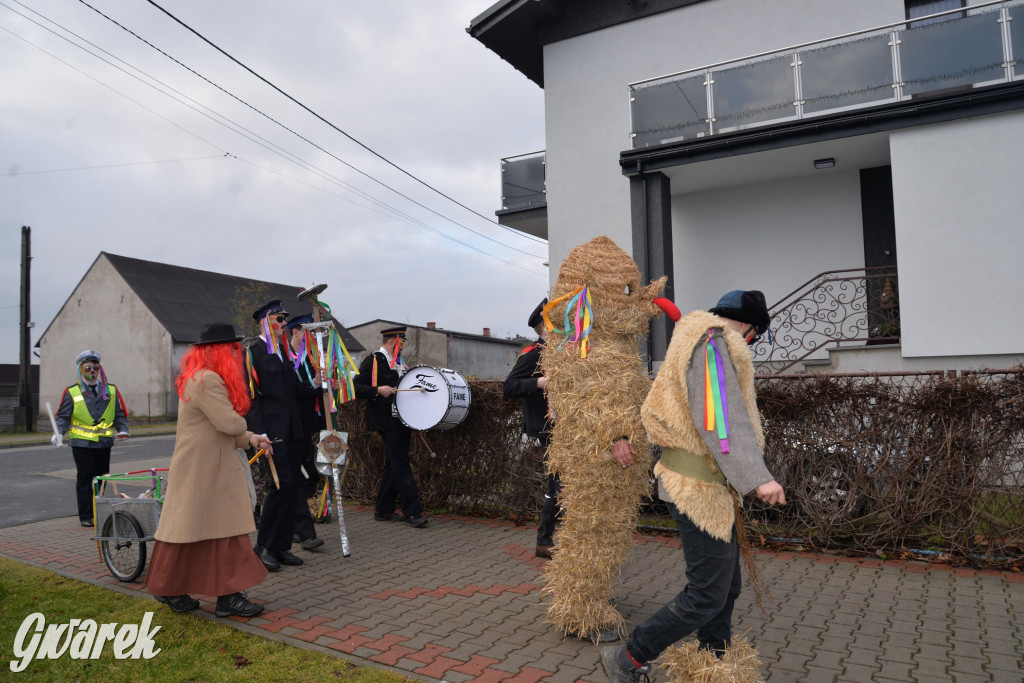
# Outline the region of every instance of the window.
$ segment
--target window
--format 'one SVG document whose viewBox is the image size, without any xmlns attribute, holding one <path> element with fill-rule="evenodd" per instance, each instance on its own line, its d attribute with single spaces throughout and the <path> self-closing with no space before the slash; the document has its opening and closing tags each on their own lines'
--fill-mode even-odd
<svg viewBox="0 0 1024 683">
<path fill-rule="evenodd" d="M 906 12 L 907 19 L 913 19 L 938 13 L 961 8 L 965 6 L 965 0 L 905 0 Z M 918 22 L 914 22 L 909 26 L 916 27 L 962 17 L 964 13 L 953 13 L 945 16 Z"/>
</svg>

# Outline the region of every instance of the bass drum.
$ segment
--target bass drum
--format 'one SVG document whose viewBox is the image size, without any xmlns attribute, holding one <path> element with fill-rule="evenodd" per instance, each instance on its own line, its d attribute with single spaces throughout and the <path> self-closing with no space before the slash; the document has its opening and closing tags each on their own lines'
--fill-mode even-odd
<svg viewBox="0 0 1024 683">
<path fill-rule="evenodd" d="M 460 424 L 468 413 L 471 402 L 470 388 L 461 374 L 454 370 L 423 365 L 411 368 L 402 378 L 398 384 L 395 403 L 397 413 L 401 421 L 409 428 L 415 430 L 448 430 Z"/>
</svg>

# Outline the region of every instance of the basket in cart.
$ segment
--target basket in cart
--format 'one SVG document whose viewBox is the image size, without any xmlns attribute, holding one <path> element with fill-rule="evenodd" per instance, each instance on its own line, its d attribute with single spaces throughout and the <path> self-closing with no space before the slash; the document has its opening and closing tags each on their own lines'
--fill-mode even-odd
<svg viewBox="0 0 1024 683">
<path fill-rule="evenodd" d="M 145 567 L 147 552 L 146 544 L 153 541 L 158 524 L 164 498 L 165 481 L 161 473 L 166 473 L 168 468 L 161 468 L 98 476 L 93 479 L 94 524 L 100 534 L 90 539 L 96 541 L 102 559 L 114 577 L 123 582 L 132 582 L 141 575 Z"/>
</svg>

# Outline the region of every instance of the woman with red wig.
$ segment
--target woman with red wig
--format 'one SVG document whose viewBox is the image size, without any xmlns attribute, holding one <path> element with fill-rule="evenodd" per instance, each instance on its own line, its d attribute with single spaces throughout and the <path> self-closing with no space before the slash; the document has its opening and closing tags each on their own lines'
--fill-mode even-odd
<svg viewBox="0 0 1024 683">
<path fill-rule="evenodd" d="M 204 326 L 199 340 L 183 356 L 176 386 L 180 401 L 175 445 L 170 465 L 167 488 L 145 588 L 176 612 L 187 612 L 200 605 L 190 594 L 218 595 L 214 613 L 219 617 L 234 615 L 250 617 L 262 612 L 264 606 L 251 603 L 243 591 L 263 580 L 267 572 L 253 551 L 248 535 L 255 531 L 246 473 L 236 449 L 251 446 L 273 452 L 268 437 L 247 431 L 244 415 L 249 409 L 250 399 L 244 378 L 240 340 L 230 323 L 214 323 Z"/>
</svg>

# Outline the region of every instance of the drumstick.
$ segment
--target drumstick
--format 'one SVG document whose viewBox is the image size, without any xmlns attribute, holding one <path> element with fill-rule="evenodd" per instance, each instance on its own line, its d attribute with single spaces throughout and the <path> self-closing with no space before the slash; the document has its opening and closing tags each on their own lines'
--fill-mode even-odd
<svg viewBox="0 0 1024 683">
<path fill-rule="evenodd" d="M 400 389 L 396 389 L 396 391 L 416 391 L 421 392 L 421 393 L 425 391 L 425 388 L 420 386 L 421 387 L 416 387 Z"/>
</svg>

